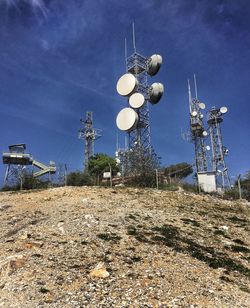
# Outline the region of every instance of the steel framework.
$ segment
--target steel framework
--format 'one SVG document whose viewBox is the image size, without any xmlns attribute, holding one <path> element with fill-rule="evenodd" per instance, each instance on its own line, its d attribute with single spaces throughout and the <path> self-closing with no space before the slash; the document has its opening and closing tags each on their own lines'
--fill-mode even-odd
<svg viewBox="0 0 250 308">
<path fill-rule="evenodd" d="M 230 187 L 230 178 L 228 173 L 228 169 L 226 165 L 225 158 L 228 152 L 227 148 L 223 146 L 222 139 L 221 128 L 221 124 L 223 121 L 223 115 L 219 109 L 213 107 L 208 114 L 208 120 L 207 122 L 209 126 L 209 131 L 211 140 L 212 160 L 212 170 L 216 172 L 216 183 L 218 187 L 220 186 L 224 191 L 225 187 Z"/>
<path fill-rule="evenodd" d="M 137 126 L 132 131 L 128 132 L 128 150 L 138 147 L 151 151 L 151 144 L 150 125 L 149 112 L 148 93 L 148 89 L 147 70 L 148 62 L 147 58 L 139 54 L 139 53 L 135 51 L 132 55 L 126 58 L 126 69 L 128 73 L 132 73 L 137 79 L 139 83 L 137 91 L 143 94 L 146 101 L 145 105 L 137 110 L 138 115 L 139 119 Z"/>
<path fill-rule="evenodd" d="M 79 130 L 79 136 L 78 134 L 79 139 L 83 139 L 85 140 L 84 149 L 84 171 L 87 172 L 88 170 L 88 164 L 90 159 L 94 154 L 94 141 L 100 138 L 101 136 L 101 130 L 99 129 L 94 129 L 93 126 L 93 113 L 87 110 L 86 115 L 86 119 L 84 120 L 81 119 L 80 121 L 83 125 L 85 127 Z"/>
<path fill-rule="evenodd" d="M 204 137 L 204 132 L 205 132 L 202 115 L 201 111 L 200 106 L 201 103 L 197 97 L 196 98 L 192 98 L 190 86 L 189 81 L 188 83 L 189 102 L 190 120 L 190 130 L 191 140 L 194 144 L 195 148 L 195 158 L 196 172 L 203 172 L 207 171 L 207 170 L 206 147 Z"/>
<path fill-rule="evenodd" d="M 2 156 L 3 160 L 3 163 L 7 165 L 4 180 L 4 186 L 15 184 L 14 183 L 17 179 L 20 180 L 21 185 L 20 186 L 22 190 L 22 185 L 24 173 L 24 169 L 29 165 L 36 167 L 41 170 L 32 173 L 33 178 L 38 177 L 48 174 L 51 182 L 51 175 L 56 173 L 56 167 L 54 162 L 50 161 L 49 166 L 45 165 L 42 163 L 34 159 L 31 154 L 25 153 L 26 148 L 26 144 L 18 144 L 14 145 L 9 145 L 9 152 L 5 152 Z"/>
</svg>

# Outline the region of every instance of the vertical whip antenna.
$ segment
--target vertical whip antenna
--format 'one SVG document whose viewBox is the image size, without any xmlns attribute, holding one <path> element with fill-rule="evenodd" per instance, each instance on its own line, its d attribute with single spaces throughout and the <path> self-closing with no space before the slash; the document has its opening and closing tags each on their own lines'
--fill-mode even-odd
<svg viewBox="0 0 250 308">
<path fill-rule="evenodd" d="M 116 137 L 116 151 L 120 150 L 119 149 L 119 136 L 117 132 Z"/>
<path fill-rule="evenodd" d="M 196 80 L 196 76 L 194 73 L 194 79 L 195 91 L 196 99 L 198 99 L 197 86 Z"/>
<path fill-rule="evenodd" d="M 127 71 L 127 41 L 125 36 L 125 67 Z"/>
<path fill-rule="evenodd" d="M 192 111 L 191 105 L 192 101 L 191 92 L 189 80 L 188 78 L 188 88 L 189 102 L 189 106 L 190 114 Z"/>
<path fill-rule="evenodd" d="M 136 46 L 135 33 L 135 28 L 134 21 L 132 25 L 133 29 L 133 44 L 134 52 L 136 52 Z"/>
</svg>

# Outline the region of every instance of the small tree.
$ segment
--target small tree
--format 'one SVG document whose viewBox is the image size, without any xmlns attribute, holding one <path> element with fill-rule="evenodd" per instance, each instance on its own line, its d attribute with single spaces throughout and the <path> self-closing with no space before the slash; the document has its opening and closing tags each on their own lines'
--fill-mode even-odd
<svg viewBox="0 0 250 308">
<path fill-rule="evenodd" d="M 90 158 L 88 166 L 88 171 L 90 175 L 95 175 L 93 176 L 98 177 L 102 175 L 104 171 L 109 171 L 111 166 L 112 173 L 113 175 L 117 173 L 119 171 L 119 167 L 118 167 L 116 162 L 114 158 L 111 157 L 106 154 L 100 153 L 97 154 Z"/>
<path fill-rule="evenodd" d="M 74 171 L 76 172 L 71 172 L 67 177 L 67 185 L 70 186 L 86 186 L 93 185 L 93 180 L 91 176 L 85 173 L 78 171 Z"/>
<path fill-rule="evenodd" d="M 246 171 L 245 178 L 241 180 L 242 197 L 248 200 L 249 202 L 250 200 L 250 171 L 248 171 L 247 173 Z"/>
<path fill-rule="evenodd" d="M 156 187 L 156 169 L 159 169 L 160 164 L 157 156 L 152 149 L 146 149 L 142 147 L 137 146 L 127 153 L 126 162 L 127 163 L 126 170 L 126 175 L 131 176 L 131 180 L 128 182 L 132 185 L 143 187 Z"/>
<path fill-rule="evenodd" d="M 171 179 L 173 178 L 178 179 L 183 179 L 187 177 L 189 175 L 193 173 L 193 169 L 192 165 L 185 162 L 184 162 L 173 165 L 172 165 L 165 167 L 164 172 L 165 176 L 166 176 Z"/>
</svg>

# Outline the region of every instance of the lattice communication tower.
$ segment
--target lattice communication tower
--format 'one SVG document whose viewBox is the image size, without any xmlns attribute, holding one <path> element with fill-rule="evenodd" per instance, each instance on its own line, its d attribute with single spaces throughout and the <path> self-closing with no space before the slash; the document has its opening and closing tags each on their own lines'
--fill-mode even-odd
<svg viewBox="0 0 250 308">
<path fill-rule="evenodd" d="M 221 107 L 220 109 L 212 107 L 208 114 L 208 118 L 207 122 L 209 126 L 209 132 L 211 141 L 212 159 L 212 170 L 216 172 L 217 184 L 219 187 L 220 185 L 223 191 L 226 187 L 230 187 L 230 178 L 228 173 L 228 169 L 225 160 L 225 156 L 228 155 L 228 149 L 223 145 L 222 141 L 221 124 L 223 121 L 223 116 L 227 111 L 227 107 Z"/>
<path fill-rule="evenodd" d="M 101 136 L 101 130 L 99 129 L 94 129 L 93 126 L 93 112 L 87 111 L 86 114 L 86 119 L 84 120 L 81 119 L 80 121 L 83 125 L 85 127 L 79 130 L 79 136 L 78 134 L 79 139 L 83 139 L 85 141 L 84 148 L 84 171 L 87 172 L 88 170 L 88 164 L 90 159 L 94 154 L 94 141 L 100 138 Z"/>
<path fill-rule="evenodd" d="M 188 82 L 189 103 L 190 119 L 190 132 L 191 140 L 194 144 L 195 148 L 195 155 L 196 173 L 208 171 L 207 170 L 206 147 L 205 143 L 205 139 L 208 134 L 204 127 L 203 119 L 203 115 L 201 111 L 202 110 L 206 108 L 205 104 L 200 101 L 197 96 L 196 80 L 194 78 L 195 82 L 195 87 L 196 97 L 192 99 L 192 96 L 189 81 Z"/>
<path fill-rule="evenodd" d="M 158 73 L 162 63 L 162 56 L 154 54 L 150 57 L 146 57 L 137 52 L 136 48 L 134 26 L 133 24 L 133 53 L 129 56 L 127 56 L 127 49 L 126 38 L 125 41 L 125 52 L 126 74 L 121 76 L 117 83 L 117 92 L 122 96 L 127 98 L 128 102 L 128 107 L 121 110 L 118 114 L 116 120 L 117 127 L 121 130 L 127 132 L 127 147 L 123 156 L 130 156 L 131 161 L 131 155 L 140 157 L 141 155 L 150 157 L 149 152 L 153 156 L 155 155 L 151 145 L 150 123 L 149 112 L 149 102 L 152 104 L 157 104 L 163 95 L 164 89 L 164 85 L 158 82 L 148 85 L 148 76 L 152 77 Z"/>
</svg>

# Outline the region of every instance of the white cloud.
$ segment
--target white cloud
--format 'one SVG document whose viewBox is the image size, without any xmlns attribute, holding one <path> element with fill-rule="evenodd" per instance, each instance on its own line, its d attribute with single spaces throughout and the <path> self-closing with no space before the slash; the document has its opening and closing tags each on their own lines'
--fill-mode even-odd
<svg viewBox="0 0 250 308">
<path fill-rule="evenodd" d="M 45 17 L 47 17 L 48 11 L 44 2 L 44 0 L 0 0 L 0 4 L 4 3 L 9 7 L 16 7 L 18 10 L 19 5 L 23 3 L 25 3 L 29 4 L 34 11 L 34 12 L 39 11 Z"/>
</svg>

